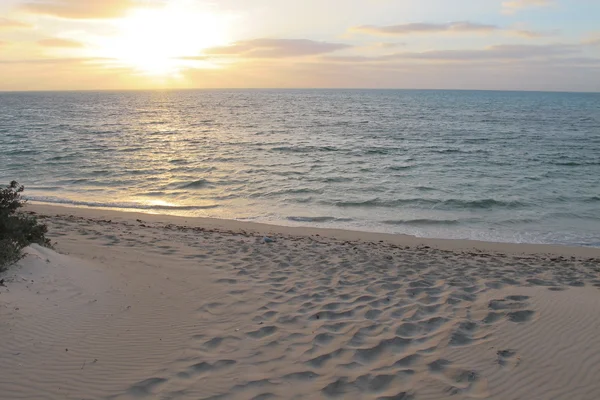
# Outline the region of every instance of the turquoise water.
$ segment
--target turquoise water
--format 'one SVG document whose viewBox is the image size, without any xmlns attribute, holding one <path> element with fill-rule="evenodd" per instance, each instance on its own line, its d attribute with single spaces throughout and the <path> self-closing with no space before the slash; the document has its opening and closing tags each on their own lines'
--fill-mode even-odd
<svg viewBox="0 0 600 400">
<path fill-rule="evenodd" d="M 26 185 L 31 200 L 65 204 L 258 221 L 289 225 L 305 225 L 410 234 L 427 237 L 462 238 L 498 241 L 600 246 L 600 94 L 451 91 L 353 90 L 224 90 L 212 91 L 0 93 L 0 181 L 16 179 Z"/>
</svg>

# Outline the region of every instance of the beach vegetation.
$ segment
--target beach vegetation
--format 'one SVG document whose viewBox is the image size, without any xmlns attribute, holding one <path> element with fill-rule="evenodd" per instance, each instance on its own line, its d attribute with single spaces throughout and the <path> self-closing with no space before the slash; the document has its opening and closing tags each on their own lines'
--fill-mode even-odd
<svg viewBox="0 0 600 400">
<path fill-rule="evenodd" d="M 47 225 L 40 223 L 35 216 L 20 212 L 20 209 L 25 205 L 26 201 L 22 196 L 24 190 L 24 186 L 20 185 L 15 181 L 11 181 L 9 185 L 0 189 L 0 272 L 23 257 L 22 250 L 30 244 L 37 244 L 50 247 L 50 240 L 46 238 L 47 229 Z"/>
</svg>

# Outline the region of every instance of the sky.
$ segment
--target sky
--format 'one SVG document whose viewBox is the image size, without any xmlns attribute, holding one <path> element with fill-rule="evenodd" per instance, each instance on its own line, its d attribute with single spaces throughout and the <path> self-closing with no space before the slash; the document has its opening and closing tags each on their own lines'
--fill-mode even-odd
<svg viewBox="0 0 600 400">
<path fill-rule="evenodd" d="M 600 91 L 600 0 L 1 0 L 0 5 L 0 90 L 105 90 L 183 88 L 396 88 L 572 91 Z"/>
</svg>

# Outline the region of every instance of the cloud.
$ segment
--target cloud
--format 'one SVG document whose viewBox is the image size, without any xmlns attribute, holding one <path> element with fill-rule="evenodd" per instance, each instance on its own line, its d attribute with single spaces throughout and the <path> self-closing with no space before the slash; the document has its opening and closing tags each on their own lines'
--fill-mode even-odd
<svg viewBox="0 0 600 400">
<path fill-rule="evenodd" d="M 554 59 L 550 62 L 535 59 L 503 63 L 494 60 L 478 63 L 422 63 L 417 66 L 403 61 L 377 64 L 346 64 L 330 62 L 321 59 L 317 62 L 301 62 L 278 64 L 254 60 L 244 65 L 244 68 L 235 68 L 220 70 L 189 70 L 184 72 L 189 80 L 202 86 L 219 88 L 228 87 L 278 88 L 283 87 L 314 88 L 387 88 L 440 89 L 555 90 L 565 91 L 600 91 L 600 83 L 597 79 L 599 64 L 589 61 L 590 65 L 583 65 L 585 60 Z"/>
<path fill-rule="evenodd" d="M 178 60 L 197 61 L 206 61 L 211 60 L 211 57 L 207 56 L 183 56 L 177 58 Z"/>
<path fill-rule="evenodd" d="M 375 47 L 384 49 L 388 49 L 401 47 L 406 46 L 406 43 L 402 42 L 380 42 L 382 43 L 377 43 L 376 42 Z"/>
<path fill-rule="evenodd" d="M 9 43 L 4 41 L 0 41 L 0 47 L 3 47 L 8 45 Z"/>
<path fill-rule="evenodd" d="M 32 26 L 26 23 L 19 21 L 11 19 L 0 17 L 0 29 L 24 29 L 31 28 Z"/>
<path fill-rule="evenodd" d="M 37 43 L 42 46 L 47 47 L 70 48 L 80 48 L 85 46 L 81 43 L 71 39 L 51 38 L 43 39 L 38 41 Z"/>
<path fill-rule="evenodd" d="M 21 8 L 26 11 L 32 13 L 70 19 L 102 19 L 118 17 L 136 4 L 133 0 L 37 0 L 24 3 Z"/>
<path fill-rule="evenodd" d="M 513 30 L 509 30 L 508 32 L 513 35 L 526 38 L 531 38 L 531 39 L 547 37 L 554 36 L 558 34 L 559 32 L 558 30 L 546 31 L 535 31 L 523 29 L 515 29 Z"/>
<path fill-rule="evenodd" d="M 523 9 L 537 7 L 545 7 L 550 6 L 553 2 L 553 0 L 513 0 L 509 1 L 502 2 L 502 12 L 505 14 L 513 14 Z"/>
<path fill-rule="evenodd" d="M 503 60 L 508 61 L 543 58 L 553 58 L 575 54 L 580 52 L 581 48 L 577 45 L 565 44 L 553 44 L 549 45 L 496 45 L 481 49 L 441 50 L 433 50 L 421 52 L 403 52 L 375 57 L 351 56 L 329 56 L 326 60 L 333 61 L 351 63 L 361 63 L 385 62 L 395 60 L 413 60 L 455 62 L 468 62 L 492 60 L 500 61 Z"/>
<path fill-rule="evenodd" d="M 444 34 L 451 33 L 481 33 L 504 32 L 516 36 L 528 38 L 537 38 L 555 35 L 558 31 L 551 31 L 543 32 L 524 29 L 517 29 L 505 28 L 494 25 L 475 23 L 464 21 L 462 22 L 452 22 L 443 24 L 429 23 L 413 23 L 397 25 L 383 26 L 364 25 L 351 28 L 350 31 L 353 32 L 381 36 L 398 36 L 414 34 L 440 33 Z"/>
<path fill-rule="evenodd" d="M 567 44 L 554 44 L 550 45 L 499 45 L 491 46 L 481 50 L 442 50 L 419 53 L 413 53 L 411 58 L 456 61 L 485 60 L 519 60 L 543 57 L 551 57 L 567 55 L 577 53 L 580 51 L 578 46 Z"/>
<path fill-rule="evenodd" d="M 411 23 L 405 24 L 384 26 L 364 25 L 351 28 L 352 32 L 374 35 L 389 35 L 396 36 L 414 34 L 441 33 L 489 33 L 495 31 L 500 30 L 499 26 L 484 24 L 474 23 L 467 21 L 459 21 L 440 24 L 432 23 Z"/>
<path fill-rule="evenodd" d="M 585 45 L 592 46 L 600 46 L 600 35 L 595 35 L 597 36 L 591 36 L 587 39 L 583 40 L 583 42 L 581 42 Z"/>
<path fill-rule="evenodd" d="M 75 58 L 72 57 L 68 58 L 44 58 L 22 59 L 18 59 L 4 60 L 0 59 L 0 64 L 4 64 L 43 65 L 105 65 L 107 62 L 114 61 L 113 59 L 103 58 L 94 58 L 90 57 L 86 58 Z"/>
<path fill-rule="evenodd" d="M 207 49 L 204 53 L 209 55 L 226 56 L 237 56 L 247 58 L 279 58 L 298 57 L 323 54 L 345 49 L 352 47 L 346 44 L 314 41 L 305 39 L 276 39 L 263 38 L 237 42 L 231 45 Z"/>
</svg>

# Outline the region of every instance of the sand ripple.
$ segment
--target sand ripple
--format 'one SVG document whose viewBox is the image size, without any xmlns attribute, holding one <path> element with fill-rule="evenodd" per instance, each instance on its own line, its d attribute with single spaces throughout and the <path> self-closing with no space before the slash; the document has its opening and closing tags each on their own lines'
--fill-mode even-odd
<svg viewBox="0 0 600 400">
<path fill-rule="evenodd" d="M 398 246 L 386 243 L 355 243 L 323 238 L 278 237 L 276 242 L 264 243 L 261 237 L 242 232 L 215 232 L 129 220 L 117 222 L 67 217 L 50 219 L 51 232 L 58 233 L 59 249 L 75 256 L 64 256 L 36 248 L 11 279 L 8 291 L 2 291 L 0 356 L 3 364 L 0 379 L 0 398 L 215 399 L 365 399 L 513 398 L 600 399 L 600 338 L 595 334 L 600 328 L 599 262 L 594 259 L 550 258 L 542 255 L 518 256 Z"/>
</svg>

